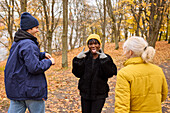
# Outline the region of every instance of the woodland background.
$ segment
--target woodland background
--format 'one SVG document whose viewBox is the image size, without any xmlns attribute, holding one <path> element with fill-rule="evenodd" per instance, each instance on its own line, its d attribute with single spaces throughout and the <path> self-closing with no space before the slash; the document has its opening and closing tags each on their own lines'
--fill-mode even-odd
<svg viewBox="0 0 170 113">
<path fill-rule="evenodd" d="M 50 52 L 55 59 L 56 65 L 51 67 L 46 73 L 49 86 L 49 98 L 46 103 L 46 111 L 50 113 L 56 112 L 71 113 L 80 112 L 80 100 L 79 93 L 77 89 L 77 80 L 71 72 L 71 63 L 74 56 L 81 52 L 83 47 L 86 47 L 86 40 L 89 35 L 93 33 L 99 34 L 102 40 L 102 47 L 105 52 L 111 55 L 115 63 L 119 69 L 123 67 L 122 63 L 126 60 L 122 54 L 122 44 L 129 36 L 140 36 L 146 39 L 151 47 L 152 45 L 156 50 L 156 55 L 153 62 L 163 68 L 168 82 L 170 78 L 169 70 L 170 66 L 170 16 L 170 4 L 169 0 L 35 0 L 0 0 L 0 55 L 4 53 L 6 54 L 1 58 L 0 67 L 0 112 L 6 112 L 9 105 L 9 101 L 6 97 L 4 86 L 3 73 L 6 61 L 5 59 L 8 57 L 9 51 L 13 41 L 15 32 L 19 29 L 20 18 L 22 13 L 27 11 L 37 18 L 40 24 L 39 29 L 40 31 L 37 36 L 42 51 Z M 111 88 L 110 95 L 103 110 L 104 113 L 110 113 L 114 111 L 114 91 L 116 80 L 116 75 L 110 79 L 109 84 Z M 170 112 L 169 94 L 167 100 L 163 105 L 162 103 L 163 112 Z"/>
</svg>

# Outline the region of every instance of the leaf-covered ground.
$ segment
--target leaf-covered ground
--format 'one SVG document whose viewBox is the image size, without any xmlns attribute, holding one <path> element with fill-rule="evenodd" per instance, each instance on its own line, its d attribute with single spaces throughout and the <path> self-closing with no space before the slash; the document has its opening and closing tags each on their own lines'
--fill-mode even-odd
<svg viewBox="0 0 170 113">
<path fill-rule="evenodd" d="M 75 49 L 68 52 L 68 68 L 64 69 L 61 67 L 62 59 L 61 53 L 56 53 L 52 56 L 55 58 L 56 64 L 49 69 L 46 73 L 48 84 L 48 99 L 46 102 L 46 113 L 81 113 L 81 104 L 80 99 L 79 92 L 77 88 L 78 80 L 71 72 L 72 66 L 71 67 L 73 57 L 77 55 L 78 53 L 82 51 L 83 47 L 82 47 Z M 153 62 L 161 67 L 165 73 L 169 88 L 170 86 L 170 44 L 167 44 L 167 42 L 163 41 L 159 42 L 157 42 L 156 47 L 156 54 Z M 4 85 L 4 76 L 3 72 L 6 61 L 2 61 L 4 62 L 0 62 L 0 109 L 0 113 L 6 113 L 9 106 L 9 99 L 6 98 L 5 90 Z M 127 59 L 121 54 L 123 53 L 122 48 L 122 43 L 118 44 L 120 45 L 120 49 L 118 50 L 114 50 L 114 44 L 112 43 L 106 43 L 105 48 L 105 53 L 111 55 L 114 61 L 118 68 L 119 69 L 123 67 L 122 63 Z M 114 113 L 114 93 L 116 81 L 116 77 L 115 76 L 111 78 L 110 78 L 108 84 L 109 82 L 110 89 L 109 96 L 107 99 L 103 109 L 102 113 Z M 170 91 L 169 89 L 167 100 L 162 104 L 163 112 L 164 113 L 166 113 L 170 112 Z M 86 45 L 86 50 L 88 50 L 87 46 Z"/>
</svg>

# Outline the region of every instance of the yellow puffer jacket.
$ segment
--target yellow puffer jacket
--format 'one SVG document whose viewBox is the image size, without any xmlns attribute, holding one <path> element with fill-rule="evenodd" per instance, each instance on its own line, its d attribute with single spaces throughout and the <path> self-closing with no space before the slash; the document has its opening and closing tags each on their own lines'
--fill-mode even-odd
<svg viewBox="0 0 170 113">
<path fill-rule="evenodd" d="M 162 102 L 166 99 L 168 92 L 168 88 L 165 76 L 161 68 L 157 66 L 150 63 L 144 63 L 141 57 L 135 57 L 129 59 L 124 63 L 125 67 L 123 68 L 118 72 L 115 93 L 115 113 L 162 113 L 161 102 Z"/>
</svg>

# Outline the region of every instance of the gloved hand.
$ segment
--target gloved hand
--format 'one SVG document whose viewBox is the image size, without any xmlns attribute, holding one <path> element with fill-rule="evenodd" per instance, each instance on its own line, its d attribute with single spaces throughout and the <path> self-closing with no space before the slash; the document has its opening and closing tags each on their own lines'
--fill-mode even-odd
<svg viewBox="0 0 170 113">
<path fill-rule="evenodd" d="M 82 51 L 83 52 L 80 52 L 77 56 L 77 58 L 82 58 L 86 57 L 86 54 L 84 54 L 88 52 L 89 51 L 84 52 L 85 48 L 85 46 Z"/>
<path fill-rule="evenodd" d="M 101 47 L 101 53 L 97 51 L 96 53 L 100 55 L 99 58 L 102 59 L 106 58 L 108 56 L 106 55 L 105 55 Z"/>
</svg>

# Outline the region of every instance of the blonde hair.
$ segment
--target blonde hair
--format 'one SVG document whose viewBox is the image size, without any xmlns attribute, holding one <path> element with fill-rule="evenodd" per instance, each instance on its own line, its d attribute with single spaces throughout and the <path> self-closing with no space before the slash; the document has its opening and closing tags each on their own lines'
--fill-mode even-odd
<svg viewBox="0 0 170 113">
<path fill-rule="evenodd" d="M 144 40 L 144 38 L 136 36 L 131 36 L 133 37 L 128 38 L 125 42 L 123 46 L 123 50 L 126 51 L 131 51 L 129 50 L 133 51 L 134 55 L 134 56 L 139 57 L 141 57 L 144 61 L 145 62 L 151 62 L 155 54 L 155 49 L 152 47 L 147 45 L 149 44 Z"/>
</svg>

